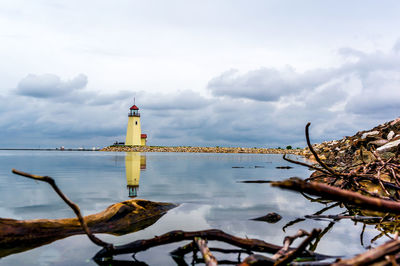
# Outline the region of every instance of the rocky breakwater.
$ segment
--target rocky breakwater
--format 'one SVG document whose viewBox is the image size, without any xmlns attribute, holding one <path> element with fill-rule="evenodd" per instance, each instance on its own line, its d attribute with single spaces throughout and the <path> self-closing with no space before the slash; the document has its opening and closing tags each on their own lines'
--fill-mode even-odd
<svg viewBox="0 0 400 266">
<path fill-rule="evenodd" d="M 359 192 L 370 196 L 393 200 L 400 201 L 400 118 L 377 126 L 372 129 L 357 132 L 354 136 L 346 137 L 340 140 L 335 140 L 312 145 L 312 149 L 316 152 L 320 160 L 314 169 L 321 169 L 314 172 L 308 180 L 312 180 L 322 182 L 342 188 Z M 302 155 L 313 160 L 318 159 L 313 156 L 311 149 L 305 148 Z"/>
<path fill-rule="evenodd" d="M 400 143 L 400 117 L 394 120 L 377 126 L 372 129 L 357 132 L 354 136 L 346 137 L 340 140 L 329 141 L 318 144 L 314 144 L 313 148 L 322 160 L 331 165 L 340 166 L 349 166 L 349 164 L 359 164 L 363 162 L 370 163 L 378 159 L 376 155 L 378 154 L 381 159 L 386 160 L 394 158 Z M 313 159 L 313 156 L 308 147 L 303 150 L 303 155 L 308 158 Z"/>
<path fill-rule="evenodd" d="M 303 149 L 280 149 L 258 148 L 252 148 L 230 147 L 200 147 L 178 146 L 124 146 L 121 145 L 117 146 L 111 146 L 101 149 L 101 151 L 126 152 L 179 152 L 202 153 L 242 153 L 265 154 L 297 154 L 299 155 L 303 153 Z"/>
</svg>

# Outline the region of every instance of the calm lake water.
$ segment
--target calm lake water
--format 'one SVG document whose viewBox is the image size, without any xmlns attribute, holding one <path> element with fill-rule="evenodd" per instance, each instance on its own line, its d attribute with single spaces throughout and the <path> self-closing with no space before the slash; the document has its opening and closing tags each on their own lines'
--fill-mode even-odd
<svg viewBox="0 0 400 266">
<path fill-rule="evenodd" d="M 12 168 L 40 175 L 48 175 L 54 178 L 59 186 L 70 199 L 79 205 L 84 215 L 100 212 L 110 205 L 128 199 L 136 193 L 138 198 L 156 201 L 171 202 L 181 204 L 176 208 L 170 211 L 154 224 L 144 230 L 119 237 L 105 234 L 98 234 L 99 238 L 117 244 L 121 244 L 144 238 L 149 238 L 174 230 L 199 230 L 216 228 L 237 236 L 262 239 L 268 242 L 281 245 L 285 235 L 294 235 L 298 229 L 327 228 L 331 221 L 327 220 L 306 220 L 286 228 L 286 233 L 282 229 L 286 223 L 322 210 L 326 205 L 316 202 L 311 202 L 300 194 L 273 188 L 266 184 L 243 184 L 236 181 L 257 179 L 280 180 L 294 176 L 305 178 L 312 173 L 305 167 L 294 165 L 292 169 L 276 169 L 277 166 L 287 166 L 281 155 L 237 154 L 148 153 L 73 152 L 63 151 L 0 151 L 0 217 L 18 219 L 55 218 L 75 217 L 73 213 L 46 184 L 11 174 Z M 21 253 L 10 255 L 0 259 L 0 265 L 96 265 L 91 259 L 99 249 L 83 235 L 78 235 L 67 238 Z M 362 244 L 359 236 L 362 230 L 362 223 L 355 225 L 351 220 L 341 220 L 333 225 L 319 242 L 316 251 L 329 255 L 342 255 L 349 256 L 365 251 L 365 247 L 382 243 L 385 239 L 381 239 L 371 244 L 371 240 L 380 233 L 372 226 L 366 226 Z M 188 242 L 181 242 L 151 249 L 137 254 L 136 259 L 151 265 L 175 265 L 168 252 Z M 279 213 L 283 218 L 275 224 L 249 220 L 253 218 L 265 215 L 270 212 Z M 339 214 L 345 210 L 336 206 L 323 214 Z M 216 254 L 216 257 L 235 260 L 236 256 L 231 256 Z M 116 256 L 116 259 L 132 260 L 131 255 Z M 218 242 L 210 242 L 209 246 L 225 246 Z M 187 262 L 191 262 L 191 255 L 187 255 Z"/>
</svg>

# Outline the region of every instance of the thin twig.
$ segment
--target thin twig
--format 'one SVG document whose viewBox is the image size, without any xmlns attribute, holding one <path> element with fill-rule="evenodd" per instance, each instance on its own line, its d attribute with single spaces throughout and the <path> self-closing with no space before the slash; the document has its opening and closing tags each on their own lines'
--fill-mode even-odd
<svg viewBox="0 0 400 266">
<path fill-rule="evenodd" d="M 387 190 L 383 184 L 381 178 L 380 180 L 381 168 L 383 168 L 384 166 L 384 165 L 380 167 L 380 169 L 377 170 L 377 178 L 379 182 L 379 184 L 384 192 L 390 197 L 391 195 Z"/>
<path fill-rule="evenodd" d="M 363 225 L 362 231 L 360 235 L 360 242 L 362 247 L 364 247 L 364 241 L 363 243 L 364 234 L 366 226 L 365 222 Z"/>
<path fill-rule="evenodd" d="M 283 159 L 289 162 L 300 165 L 316 170 L 322 172 L 326 174 L 330 174 L 329 172 L 325 171 L 325 170 L 314 166 L 309 164 L 293 160 L 290 159 L 286 157 L 286 154 L 284 154 L 283 157 Z"/>
<path fill-rule="evenodd" d="M 383 218 L 381 217 L 367 216 L 349 215 L 305 215 L 304 217 L 308 219 L 328 219 L 337 220 L 346 219 L 350 219 L 354 221 L 376 220 L 379 221 Z"/>
</svg>

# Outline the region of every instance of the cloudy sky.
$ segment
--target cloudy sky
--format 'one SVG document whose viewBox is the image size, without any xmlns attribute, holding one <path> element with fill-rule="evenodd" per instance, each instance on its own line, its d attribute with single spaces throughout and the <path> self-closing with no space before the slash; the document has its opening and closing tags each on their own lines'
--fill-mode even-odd
<svg viewBox="0 0 400 266">
<path fill-rule="evenodd" d="M 352 1 L 218 0 L 189 1 L 185 0 L 148 0 L 144 1 L 124 0 L 107 1 L 43 0 L 2 0 L 0 6 L 0 147 L 80 147 L 105 146 L 117 140 L 124 141 L 128 111 L 135 97 L 142 116 L 142 132 L 149 134 L 149 145 L 245 146 L 250 147 L 304 146 L 304 126 L 308 121 L 312 122 L 312 140 L 316 142 L 340 138 L 398 117 L 400 112 L 400 14 L 400 1 Z"/>
</svg>

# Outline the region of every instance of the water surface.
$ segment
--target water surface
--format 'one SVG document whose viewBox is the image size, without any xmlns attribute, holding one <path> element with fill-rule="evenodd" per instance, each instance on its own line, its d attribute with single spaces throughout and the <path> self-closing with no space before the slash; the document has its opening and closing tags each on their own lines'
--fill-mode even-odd
<svg viewBox="0 0 400 266">
<path fill-rule="evenodd" d="M 310 175 L 310 171 L 305 167 L 294 165 L 292 169 L 276 169 L 276 167 L 288 165 L 280 155 L 248 154 L 151 153 L 72 152 L 63 151 L 0 151 L 0 217 L 18 219 L 53 218 L 74 217 L 73 213 L 46 184 L 11 174 L 11 168 L 36 174 L 52 176 L 67 196 L 79 205 L 84 215 L 100 212 L 111 204 L 129 199 L 134 196 L 147 200 L 177 203 L 181 205 L 169 212 L 156 223 L 144 230 L 118 237 L 105 234 L 98 234 L 99 238 L 118 244 L 125 243 L 144 238 L 149 238 L 174 230 L 198 230 L 216 228 L 237 236 L 262 239 L 268 242 L 281 245 L 285 235 L 294 235 L 298 229 L 327 228 L 331 221 L 306 220 L 286 228 L 286 233 L 281 229 L 287 223 L 308 214 L 312 214 L 327 206 L 320 203 L 309 201 L 300 194 L 273 188 L 266 184 L 243 184 L 236 181 L 257 179 L 280 180 L 294 176 L 305 178 Z M 1 258 L 2 265 L 95 265 L 91 258 L 100 249 L 90 242 L 86 236 L 79 235 L 63 239 L 35 249 Z M 373 226 L 367 226 L 361 243 L 360 238 L 362 224 L 354 225 L 353 221 L 343 220 L 335 223 L 318 243 L 316 251 L 324 254 L 349 256 L 365 251 L 365 247 L 371 245 L 371 239 L 379 233 Z M 136 254 L 136 259 L 152 265 L 175 265 L 169 254 L 173 249 L 184 244 L 184 242 L 155 248 Z M 275 224 L 249 220 L 253 218 L 262 216 L 270 212 L 277 212 L 284 218 Z M 337 207 L 329 210 L 325 214 L 338 214 L 344 210 Z M 235 259 L 236 257 L 217 254 L 217 258 Z M 117 259 L 133 260 L 130 255 L 121 255 Z M 211 242 L 209 246 L 224 246 L 219 242 Z M 379 239 L 374 245 L 386 239 Z M 190 263 L 190 255 L 186 259 Z"/>
</svg>

